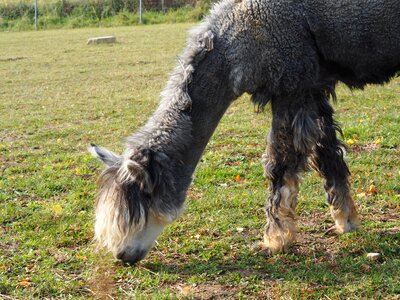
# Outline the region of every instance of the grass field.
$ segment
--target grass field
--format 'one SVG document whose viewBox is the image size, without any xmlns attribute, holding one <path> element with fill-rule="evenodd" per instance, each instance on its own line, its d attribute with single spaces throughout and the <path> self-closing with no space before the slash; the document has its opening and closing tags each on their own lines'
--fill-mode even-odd
<svg viewBox="0 0 400 300">
<path fill-rule="evenodd" d="M 163 233 L 149 256 L 135 267 L 124 266 L 105 253 L 96 251 L 92 243 L 93 205 L 97 178 L 102 166 L 86 152 L 86 148 L 91 141 L 119 152 L 123 149 L 121 140 L 143 124 L 158 102 L 158 96 L 183 46 L 186 31 L 190 24 L 10 33 L 0 33 L 0 299 L 50 298 L 101 298 L 162 299 L 187 298 L 224 299 L 228 298 L 259 299 L 400 299 L 400 289 L 400 79 L 395 80 L 385 86 L 372 86 L 361 92 L 339 87 L 336 109 L 338 118 L 343 125 L 345 138 L 352 151 L 347 156 L 352 172 L 353 194 L 357 202 L 362 220 L 361 228 L 356 232 L 340 236 L 323 233 L 332 225 L 321 182 L 312 172 L 306 175 L 302 184 L 297 210 L 299 217 L 299 239 L 289 253 L 268 258 L 251 250 L 251 245 L 261 238 L 265 220 L 263 208 L 266 197 L 266 185 L 259 160 L 264 148 L 264 138 L 270 123 L 270 112 L 256 114 L 247 96 L 240 98 L 228 111 L 209 145 L 197 172 L 187 200 L 187 212 Z M 112 45 L 85 45 L 89 36 L 116 34 L 119 43 Z M 382 257 L 377 261 L 369 261 L 366 257 L 367 252 L 380 252 Z"/>
</svg>

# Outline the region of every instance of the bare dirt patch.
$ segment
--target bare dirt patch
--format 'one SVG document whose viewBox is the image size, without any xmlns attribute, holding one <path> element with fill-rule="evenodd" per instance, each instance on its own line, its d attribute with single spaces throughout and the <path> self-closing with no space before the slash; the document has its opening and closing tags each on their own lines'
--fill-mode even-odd
<svg viewBox="0 0 400 300">
<path fill-rule="evenodd" d="M 87 290 L 97 299 L 112 299 L 115 294 L 116 284 L 114 280 L 115 272 L 115 268 L 109 260 L 104 256 L 98 259 L 99 263 L 92 271 L 93 274 L 89 283 Z"/>
<path fill-rule="evenodd" d="M 173 289 L 181 298 L 202 299 L 233 299 L 239 290 L 236 286 L 229 286 L 211 283 L 200 283 L 202 284 L 186 285 L 178 284 L 173 287 Z"/>
</svg>

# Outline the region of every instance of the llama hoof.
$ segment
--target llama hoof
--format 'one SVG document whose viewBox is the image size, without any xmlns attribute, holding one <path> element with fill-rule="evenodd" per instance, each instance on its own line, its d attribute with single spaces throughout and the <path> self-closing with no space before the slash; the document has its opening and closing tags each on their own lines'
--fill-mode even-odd
<svg viewBox="0 0 400 300">
<path fill-rule="evenodd" d="M 350 211 L 339 209 L 335 209 L 332 205 L 330 209 L 331 210 L 331 214 L 335 222 L 335 230 L 337 234 L 342 234 L 351 231 L 355 230 L 358 226 L 359 222 L 358 216 L 355 208 L 352 204 L 349 210 Z"/>
<path fill-rule="evenodd" d="M 336 219 L 334 228 L 337 234 L 342 234 L 355 230 L 358 226 L 358 219 L 348 220 L 350 219 L 345 220 L 341 219 Z"/>
<path fill-rule="evenodd" d="M 325 231 L 323 235 L 324 235 L 324 236 L 333 234 L 337 233 L 336 227 L 335 226 L 331 226 L 330 228 Z"/>
<path fill-rule="evenodd" d="M 358 226 L 358 223 L 347 222 L 345 223 L 336 223 L 336 224 L 332 226 L 324 232 L 323 236 L 334 234 L 343 234 L 352 231 L 356 230 Z"/>
<path fill-rule="evenodd" d="M 257 242 L 251 246 L 251 250 L 255 252 L 259 253 L 267 257 L 269 257 L 279 252 L 275 252 L 263 242 Z"/>
</svg>

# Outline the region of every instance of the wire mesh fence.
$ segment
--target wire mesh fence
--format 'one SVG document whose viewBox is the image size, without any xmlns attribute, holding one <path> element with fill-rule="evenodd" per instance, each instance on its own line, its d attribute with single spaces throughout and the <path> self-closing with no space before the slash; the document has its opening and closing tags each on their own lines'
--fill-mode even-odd
<svg viewBox="0 0 400 300">
<path fill-rule="evenodd" d="M 139 12 L 139 0 L 37 0 L 38 15 L 51 15 L 61 17 L 74 16 L 81 15 L 91 17 L 95 17 L 100 19 L 115 15 L 122 12 L 126 12 L 135 13 Z M 35 9 L 35 0 L 2 0 L 0 3 L 0 18 L 8 20 L 16 19 L 24 17 L 33 17 Z M 142 0 L 142 7 L 143 11 L 149 11 L 153 10 L 160 11 L 165 11 L 171 9 L 183 7 L 195 7 L 197 0 Z"/>
<path fill-rule="evenodd" d="M 194 7 L 196 4 L 196 0 L 143 0 L 143 5 L 144 9 L 153 10 L 164 10 L 186 6 Z"/>
</svg>

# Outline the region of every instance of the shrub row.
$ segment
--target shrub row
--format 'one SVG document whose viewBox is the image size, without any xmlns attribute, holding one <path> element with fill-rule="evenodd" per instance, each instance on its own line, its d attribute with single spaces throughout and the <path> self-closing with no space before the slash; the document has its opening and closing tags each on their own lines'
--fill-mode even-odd
<svg viewBox="0 0 400 300">
<path fill-rule="evenodd" d="M 101 19 L 116 15 L 121 12 L 136 12 L 139 0 L 61 0 L 52 2 L 39 3 L 38 12 L 38 16 L 56 16 L 60 18 L 72 16 L 78 16 L 89 18 Z M 33 1 L 26 2 L 20 1 L 22 2 L 12 2 L 0 3 L 0 17 L 5 20 L 14 20 L 26 17 L 33 17 L 34 13 L 34 5 Z"/>
<path fill-rule="evenodd" d="M 98 26 L 127 26 L 139 23 L 138 6 L 138 0 L 47 0 L 49 1 L 39 0 L 38 15 L 38 29 L 72 28 Z M 174 8 L 164 11 L 146 10 L 146 2 L 152 0 L 143 0 L 145 5 L 142 21 L 145 24 L 174 23 L 181 22 L 195 22 L 200 20 L 208 11 L 213 1 L 217 0 L 183 0 L 184 3 L 192 3 L 192 5 L 188 5 L 180 8 Z M 5 1 L 0 3 L 0 31 L 22 31 L 34 29 L 34 7 L 33 0 L 22 0 L 21 2 Z M 170 2 L 175 0 L 166 0 L 164 3 Z M 193 7 L 193 1 L 197 4 Z"/>
</svg>

